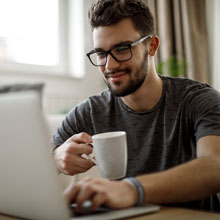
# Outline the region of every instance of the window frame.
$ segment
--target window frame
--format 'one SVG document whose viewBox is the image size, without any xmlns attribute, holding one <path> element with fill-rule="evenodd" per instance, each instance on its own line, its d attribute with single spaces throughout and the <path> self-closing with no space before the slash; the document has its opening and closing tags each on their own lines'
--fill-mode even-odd
<svg viewBox="0 0 220 220">
<path fill-rule="evenodd" d="M 77 21 L 70 21 L 71 17 L 71 13 L 74 13 L 74 10 L 82 10 L 84 5 L 84 0 L 73 0 L 75 1 L 67 0 L 59 0 L 58 3 L 59 10 L 58 13 L 59 14 L 58 21 L 58 37 L 59 41 L 58 46 L 58 51 L 59 63 L 54 66 L 36 65 L 34 64 L 20 63 L 12 61 L 0 62 L 0 73 L 11 73 L 15 74 L 19 73 L 33 75 L 45 75 L 64 76 L 64 77 L 68 76 L 72 77 L 81 78 L 84 76 L 84 70 L 83 66 L 85 62 L 83 57 L 81 69 L 81 73 L 75 72 L 74 68 L 71 68 L 71 65 L 74 66 L 74 64 L 71 64 L 71 60 L 72 56 L 70 56 L 70 50 L 69 52 L 70 45 L 75 45 L 73 43 L 74 39 L 71 39 L 71 34 L 74 30 L 73 29 L 74 23 L 71 23 Z M 81 25 L 85 24 L 84 23 L 84 19 L 82 15 L 81 20 Z M 82 40 L 83 31 L 80 36 Z M 70 3 L 74 1 L 74 4 Z M 84 44 L 84 38 L 83 41 Z"/>
</svg>

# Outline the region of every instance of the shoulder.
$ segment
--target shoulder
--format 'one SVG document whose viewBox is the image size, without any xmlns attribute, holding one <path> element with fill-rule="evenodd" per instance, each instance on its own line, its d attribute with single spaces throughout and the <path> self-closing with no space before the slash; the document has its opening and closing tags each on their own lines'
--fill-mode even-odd
<svg viewBox="0 0 220 220">
<path fill-rule="evenodd" d="M 162 79 L 165 85 L 166 91 L 166 92 L 171 93 L 172 93 L 172 96 L 176 96 L 179 99 L 198 98 L 198 96 L 202 96 L 207 97 L 211 95 L 212 94 L 214 94 L 215 97 L 219 97 L 220 93 L 209 85 L 209 84 L 186 78 L 170 77 L 165 76 L 161 76 Z"/>
<path fill-rule="evenodd" d="M 194 125 L 193 125 L 197 132 L 196 133 L 197 141 L 199 137 L 204 136 L 208 134 L 219 133 L 220 109 L 220 93 L 209 85 L 208 84 L 189 79 L 173 78 L 166 77 L 164 78 L 167 89 L 166 94 L 168 98 L 168 102 L 170 102 L 174 105 L 189 119 Z"/>
<path fill-rule="evenodd" d="M 209 84 L 200 82 L 198 81 L 187 78 L 173 77 L 164 76 L 160 76 L 161 78 L 165 83 L 168 87 L 173 88 L 184 88 L 188 90 L 196 90 L 205 88 L 209 87 L 208 88 L 212 87 Z"/>
</svg>

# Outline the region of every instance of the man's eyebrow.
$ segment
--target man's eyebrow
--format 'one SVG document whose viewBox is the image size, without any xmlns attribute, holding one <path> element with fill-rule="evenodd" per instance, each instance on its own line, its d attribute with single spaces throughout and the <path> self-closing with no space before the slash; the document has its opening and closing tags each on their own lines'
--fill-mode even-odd
<svg viewBox="0 0 220 220">
<path fill-rule="evenodd" d="M 109 50 L 110 50 L 116 48 L 116 47 L 124 45 L 133 43 L 133 41 L 122 41 L 118 43 L 111 46 L 111 48 Z M 97 51 L 109 51 L 107 50 L 105 50 L 102 48 L 95 48 L 92 50 Z"/>
<path fill-rule="evenodd" d="M 129 44 L 134 42 L 132 41 L 122 41 L 112 46 L 111 49 L 119 46 Z"/>
<path fill-rule="evenodd" d="M 93 51 L 106 51 L 102 48 L 94 48 Z"/>
</svg>

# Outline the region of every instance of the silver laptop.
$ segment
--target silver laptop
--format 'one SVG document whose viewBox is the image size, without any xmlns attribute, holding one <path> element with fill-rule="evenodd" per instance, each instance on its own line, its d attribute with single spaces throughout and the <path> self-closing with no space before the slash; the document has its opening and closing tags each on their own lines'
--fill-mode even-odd
<svg viewBox="0 0 220 220">
<path fill-rule="evenodd" d="M 89 219 L 118 219 L 158 211 L 160 206 L 151 205 L 140 207 L 134 207 L 122 210 L 106 210 L 95 213 L 91 213 L 84 216 L 77 216 L 64 199 L 62 195 L 62 190 L 57 171 L 49 144 L 49 133 L 41 109 L 41 103 L 39 94 L 35 91 L 22 92 L 3 94 L 0 95 L 0 213 L 17 217 L 39 220 L 46 220 Z"/>
</svg>

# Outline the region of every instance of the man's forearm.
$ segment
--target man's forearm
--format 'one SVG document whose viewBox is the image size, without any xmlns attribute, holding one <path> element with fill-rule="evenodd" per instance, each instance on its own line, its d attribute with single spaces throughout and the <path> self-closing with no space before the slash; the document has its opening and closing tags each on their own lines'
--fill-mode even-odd
<svg viewBox="0 0 220 220">
<path fill-rule="evenodd" d="M 206 157 L 202 157 L 191 161 L 171 169 L 162 172 L 140 176 L 136 178 L 142 183 L 145 191 L 145 202 L 148 203 L 160 204 L 163 203 L 171 203 L 191 201 L 203 198 L 215 193 L 220 192 L 220 157 L 208 156 Z"/>
</svg>

